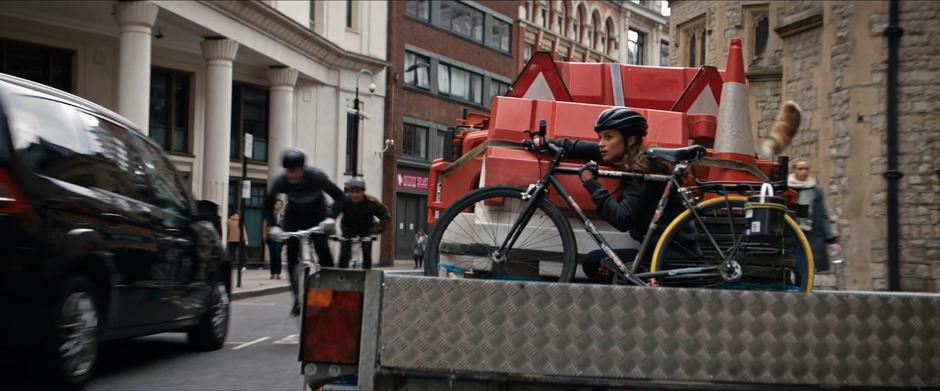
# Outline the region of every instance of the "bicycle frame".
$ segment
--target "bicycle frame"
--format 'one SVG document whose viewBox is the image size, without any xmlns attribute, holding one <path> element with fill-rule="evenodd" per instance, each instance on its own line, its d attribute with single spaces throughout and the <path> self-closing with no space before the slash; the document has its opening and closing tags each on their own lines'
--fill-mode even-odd
<svg viewBox="0 0 940 391">
<path fill-rule="evenodd" d="M 624 263 L 563 186 L 555 176 L 556 174 L 571 175 L 580 175 L 580 169 L 574 168 L 558 167 L 565 152 L 554 147 L 555 154 L 545 175 L 535 184 L 531 185 L 522 198 L 528 201 L 511 227 L 509 234 L 500 247 L 493 255 L 498 258 L 505 256 L 515 243 L 534 213 L 540 199 L 546 195 L 549 186 L 553 186 L 568 206 L 576 215 L 585 229 L 618 270 L 611 270 L 624 280 L 637 285 L 646 285 L 642 278 L 653 278 L 661 276 L 700 273 L 714 270 L 718 270 L 718 266 L 694 267 L 636 274 L 636 272 L 652 241 L 653 234 L 646 234 L 635 258 L 629 267 Z M 652 218 L 647 233 L 653 233 L 658 227 L 658 222 L 673 190 L 681 190 L 680 180 L 689 166 L 684 163 L 678 163 L 670 175 L 637 173 L 617 171 L 599 170 L 598 176 L 604 178 L 634 178 L 642 181 L 665 182 L 666 186 Z M 682 204 L 690 211 L 699 226 L 705 225 L 694 209 L 694 205 L 685 192 L 680 191 Z M 711 233 L 706 230 L 706 235 L 723 259 L 724 255 Z"/>
</svg>

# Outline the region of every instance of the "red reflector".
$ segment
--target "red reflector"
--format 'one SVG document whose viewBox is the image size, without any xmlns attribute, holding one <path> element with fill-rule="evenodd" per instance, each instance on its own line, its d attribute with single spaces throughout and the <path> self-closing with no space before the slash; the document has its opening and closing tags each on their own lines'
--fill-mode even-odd
<svg viewBox="0 0 940 391">
<path fill-rule="evenodd" d="M 321 289 L 310 289 L 307 293 L 306 311 L 304 320 L 302 360 L 307 361 L 338 364 L 358 364 L 362 312 L 362 293 L 353 291 L 336 291 Z"/>
<path fill-rule="evenodd" d="M 26 203 L 11 179 L 4 170 L 0 170 L 0 214 L 14 214 L 23 212 L 26 208 Z"/>
</svg>

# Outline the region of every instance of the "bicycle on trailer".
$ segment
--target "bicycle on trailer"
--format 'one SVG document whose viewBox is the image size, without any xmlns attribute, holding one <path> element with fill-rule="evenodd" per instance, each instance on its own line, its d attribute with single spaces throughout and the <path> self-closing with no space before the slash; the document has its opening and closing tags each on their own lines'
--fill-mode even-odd
<svg viewBox="0 0 940 391">
<path fill-rule="evenodd" d="M 598 177 L 663 182 L 665 187 L 646 235 L 634 260 L 621 260 L 558 179 L 556 175 L 579 175 L 579 168 L 559 167 L 566 151 L 544 137 L 544 128 L 537 133 L 526 131 L 531 138 L 522 144 L 537 154 L 542 152 L 530 139 L 540 135 L 545 150 L 552 156 L 548 169 L 539 181 L 524 188 L 512 185 L 495 185 L 477 189 L 460 198 L 442 214 L 429 240 L 425 274 L 485 278 L 573 281 L 577 267 L 577 243 L 569 220 L 558 207 L 547 199 L 549 189 L 554 188 L 568 207 L 573 219 L 580 221 L 586 232 L 607 256 L 602 264 L 612 272 L 615 284 L 646 285 L 653 280 L 661 286 L 783 290 L 808 292 L 812 290 L 814 274 L 812 254 L 808 241 L 792 217 L 783 213 L 780 232 L 774 235 L 753 235 L 747 196 L 757 194 L 764 182 L 704 182 L 695 177 L 691 186 L 684 186 L 684 177 L 695 172 L 689 169 L 705 157 L 706 148 L 699 146 L 672 149 L 649 148 L 646 155 L 674 166 L 670 175 L 598 170 Z M 671 191 L 677 191 L 685 210 L 666 226 L 656 243 L 651 241 Z M 677 240 L 677 232 L 695 232 L 695 245 Z M 777 193 L 786 190 L 786 179 L 770 184 Z"/>
</svg>

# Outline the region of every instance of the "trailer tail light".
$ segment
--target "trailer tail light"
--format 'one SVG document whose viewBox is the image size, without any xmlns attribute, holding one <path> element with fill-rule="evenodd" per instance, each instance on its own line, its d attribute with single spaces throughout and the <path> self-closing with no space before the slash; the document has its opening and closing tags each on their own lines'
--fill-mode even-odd
<svg viewBox="0 0 940 391">
<path fill-rule="evenodd" d="M 323 363 L 344 364 L 353 365 L 358 364 L 362 314 L 362 292 L 350 291 L 339 291 L 327 289 L 319 289 L 311 288 L 306 293 L 303 338 L 302 360 Z"/>
<path fill-rule="evenodd" d="M 0 214 L 17 214 L 25 211 L 27 206 L 25 200 L 5 170 L 0 169 Z"/>
</svg>

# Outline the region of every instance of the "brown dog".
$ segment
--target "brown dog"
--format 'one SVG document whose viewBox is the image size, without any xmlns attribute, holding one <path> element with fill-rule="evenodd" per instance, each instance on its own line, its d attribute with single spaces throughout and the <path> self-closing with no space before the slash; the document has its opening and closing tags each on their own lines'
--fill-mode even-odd
<svg viewBox="0 0 940 391">
<path fill-rule="evenodd" d="M 769 137 L 760 139 L 758 143 L 758 154 L 761 159 L 772 160 L 790 145 L 798 130 L 801 120 L 801 111 L 799 106 L 793 101 L 788 101 L 784 103 L 770 132 Z"/>
</svg>

